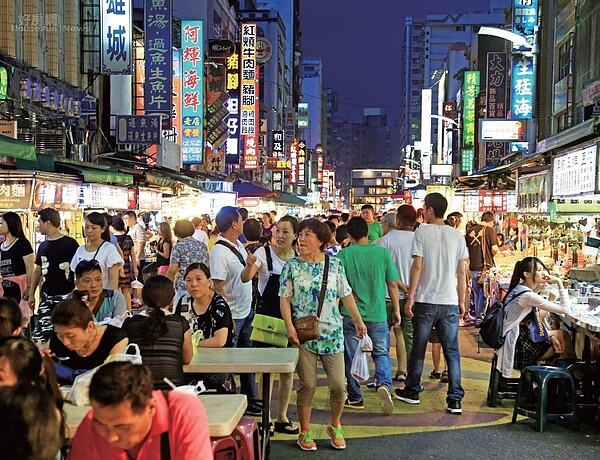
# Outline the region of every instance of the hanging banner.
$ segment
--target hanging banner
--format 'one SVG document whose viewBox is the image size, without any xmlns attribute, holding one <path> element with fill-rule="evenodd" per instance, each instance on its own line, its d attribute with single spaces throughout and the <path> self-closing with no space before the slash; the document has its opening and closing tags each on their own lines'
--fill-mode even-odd
<svg viewBox="0 0 600 460">
<path fill-rule="evenodd" d="M 131 74 L 133 69 L 132 64 L 132 4 L 131 0 L 101 0 L 100 5 L 100 72 L 103 74 Z"/>
<path fill-rule="evenodd" d="M 225 107 L 229 114 L 227 118 L 228 136 L 226 143 L 225 158 L 226 164 L 239 164 L 240 156 L 240 88 L 239 55 L 234 52 L 231 56 L 226 59 L 226 88 L 229 98 L 225 103 Z"/>
<path fill-rule="evenodd" d="M 256 96 L 256 82 L 257 78 L 256 71 L 256 24 L 243 23 L 242 26 L 241 61 L 241 136 L 248 135 L 254 136 L 257 132 L 256 108 L 258 103 Z"/>
<path fill-rule="evenodd" d="M 204 128 L 203 118 L 204 114 L 204 61 L 203 38 L 203 21 L 182 21 L 182 29 L 181 38 L 183 79 L 182 84 L 182 160 L 184 164 L 203 164 L 204 144 L 203 134 Z"/>
<path fill-rule="evenodd" d="M 479 92 L 480 84 L 480 71 L 464 71 L 464 78 L 463 105 L 463 147 L 466 149 L 474 148 L 475 144 L 475 100 Z"/>
<path fill-rule="evenodd" d="M 533 117 L 534 99 L 534 68 L 533 57 L 522 55 L 518 60 L 514 60 L 512 64 L 511 93 L 511 118 L 516 119 L 529 119 Z"/>
<path fill-rule="evenodd" d="M 162 122 L 163 129 L 171 129 L 172 104 L 171 104 L 173 88 L 172 79 L 172 67 L 173 63 L 172 50 L 172 0 L 146 0 L 144 10 L 145 61 L 146 75 L 144 87 L 144 105 L 145 113 L 149 115 L 160 114 L 164 115 Z"/>
</svg>

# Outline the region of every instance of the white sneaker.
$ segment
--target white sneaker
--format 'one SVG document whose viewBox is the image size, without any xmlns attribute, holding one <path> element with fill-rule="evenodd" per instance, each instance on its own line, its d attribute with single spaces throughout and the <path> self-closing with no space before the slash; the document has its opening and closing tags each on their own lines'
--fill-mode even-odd
<svg viewBox="0 0 600 460">
<path fill-rule="evenodd" d="M 387 386 L 382 385 L 377 389 L 377 393 L 380 399 L 381 403 L 381 409 L 383 415 L 390 415 L 393 413 L 394 407 L 393 401 L 389 390 Z"/>
</svg>

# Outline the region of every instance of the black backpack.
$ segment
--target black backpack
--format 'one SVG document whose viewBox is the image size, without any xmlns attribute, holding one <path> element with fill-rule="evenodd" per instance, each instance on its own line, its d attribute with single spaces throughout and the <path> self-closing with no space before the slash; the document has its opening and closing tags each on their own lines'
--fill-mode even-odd
<svg viewBox="0 0 600 460">
<path fill-rule="evenodd" d="M 489 308 L 481 324 L 479 334 L 484 343 L 496 350 L 500 348 L 504 344 L 505 338 L 503 334 L 504 312 L 505 303 L 496 300 Z M 511 301 L 515 300 L 527 291 L 525 290 L 511 297 Z"/>
</svg>

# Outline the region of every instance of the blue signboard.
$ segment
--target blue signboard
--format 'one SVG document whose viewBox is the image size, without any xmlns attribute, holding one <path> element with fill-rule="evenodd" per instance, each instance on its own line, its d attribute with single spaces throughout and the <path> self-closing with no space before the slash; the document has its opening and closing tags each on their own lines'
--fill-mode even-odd
<svg viewBox="0 0 600 460">
<path fill-rule="evenodd" d="M 534 101 L 534 65 L 532 56 L 521 56 L 520 58 L 512 61 L 511 90 L 511 119 L 529 119 L 533 117 Z"/>
<path fill-rule="evenodd" d="M 526 37 L 529 43 L 533 45 L 533 37 L 536 32 L 535 28 L 536 28 L 538 21 L 538 0 L 514 0 L 513 9 L 513 32 L 519 35 Z M 515 48 L 519 48 L 517 45 Z"/>
<path fill-rule="evenodd" d="M 171 125 L 172 99 L 172 68 L 173 64 L 172 49 L 172 0 L 145 0 L 145 65 L 144 108 L 146 114 L 163 114 L 163 129 L 170 129 Z"/>
<path fill-rule="evenodd" d="M 161 115 L 130 116 L 128 115 L 116 115 L 116 136 L 117 144 L 145 145 L 152 144 L 160 144 L 162 138 L 161 119 Z"/>
<path fill-rule="evenodd" d="M 182 21 L 181 26 L 182 72 L 183 70 L 182 89 L 182 160 L 184 164 L 203 164 L 204 144 L 203 134 L 204 128 L 204 60 L 203 37 L 203 21 Z"/>
</svg>

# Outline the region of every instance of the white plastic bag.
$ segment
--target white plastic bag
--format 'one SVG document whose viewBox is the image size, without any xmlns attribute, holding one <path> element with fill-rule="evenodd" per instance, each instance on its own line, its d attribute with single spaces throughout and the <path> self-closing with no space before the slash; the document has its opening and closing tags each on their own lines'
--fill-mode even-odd
<svg viewBox="0 0 600 460">
<path fill-rule="evenodd" d="M 142 364 L 142 358 L 141 353 L 139 347 L 136 343 L 131 343 L 120 353 L 113 354 L 108 356 L 104 362 L 106 364 L 112 362 L 129 362 L 133 364 Z M 129 353 L 128 352 L 130 348 L 133 348 L 134 352 L 133 354 Z"/>
<path fill-rule="evenodd" d="M 89 393 L 89 387 L 93 376 L 101 366 L 99 366 L 77 376 L 74 381 L 68 394 L 65 399 L 77 406 L 84 406 L 90 404 Z"/>
<path fill-rule="evenodd" d="M 353 358 L 351 369 L 351 375 L 360 383 L 366 383 L 369 379 L 370 375 L 368 361 L 368 353 L 371 352 L 373 348 L 372 341 L 366 333 L 360 341 Z"/>
</svg>

